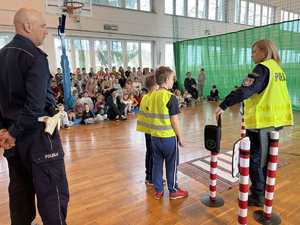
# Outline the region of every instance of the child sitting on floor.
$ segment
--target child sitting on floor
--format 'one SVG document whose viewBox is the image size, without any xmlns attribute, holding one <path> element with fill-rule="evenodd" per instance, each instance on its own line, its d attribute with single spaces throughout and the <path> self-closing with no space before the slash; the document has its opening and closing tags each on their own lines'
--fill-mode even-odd
<svg viewBox="0 0 300 225">
<path fill-rule="evenodd" d="M 178 101 L 180 109 L 181 108 L 183 107 L 186 106 L 185 101 L 182 95 L 181 94 L 180 90 L 176 89 L 175 91 L 175 95 Z"/>
<path fill-rule="evenodd" d="M 219 93 L 217 88 L 216 85 L 213 85 L 211 91 L 210 90 L 210 95 L 208 97 L 208 101 L 212 101 L 213 102 L 218 101 L 219 97 Z"/>
<path fill-rule="evenodd" d="M 60 123 L 62 128 L 69 128 L 70 124 L 70 121 L 69 121 L 67 112 L 65 112 L 64 107 L 64 105 L 62 104 L 58 104 L 58 108 L 60 115 Z"/>
<path fill-rule="evenodd" d="M 84 105 L 84 110 L 82 115 L 82 119 L 81 123 L 84 124 L 94 124 L 96 122 L 95 117 L 95 116 L 91 110 L 90 109 L 89 105 L 86 102 Z"/>
</svg>

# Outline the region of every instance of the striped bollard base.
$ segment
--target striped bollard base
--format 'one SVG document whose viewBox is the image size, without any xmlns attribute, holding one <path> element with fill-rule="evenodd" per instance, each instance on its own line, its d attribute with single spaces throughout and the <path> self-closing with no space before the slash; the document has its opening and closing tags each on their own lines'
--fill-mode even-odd
<svg viewBox="0 0 300 225">
<path fill-rule="evenodd" d="M 264 216 L 264 214 L 263 210 L 258 210 L 253 213 L 253 215 L 254 219 L 259 223 L 265 225 L 277 225 L 281 224 L 281 219 L 279 215 L 273 212 L 272 214 L 271 212 L 271 217 L 270 219 L 266 219 Z"/>
<path fill-rule="evenodd" d="M 210 191 L 209 195 L 202 197 L 201 202 L 208 207 L 216 208 L 224 205 L 224 200 L 219 195 L 218 197 L 216 193 L 217 189 L 216 187 L 217 181 L 217 159 L 218 153 L 212 152 L 211 152 L 210 171 L 210 183 L 209 187 Z"/>
<path fill-rule="evenodd" d="M 239 182 L 239 198 L 238 203 L 239 207 L 238 214 L 238 225 L 247 225 L 248 221 L 247 219 L 248 213 L 248 202 L 249 182 L 249 172 L 250 152 L 250 141 L 249 137 L 246 137 L 241 140 L 240 145 L 240 155 L 239 153 L 240 161 L 239 159 L 240 164 L 239 169 L 240 173 Z"/>
<path fill-rule="evenodd" d="M 275 186 L 277 168 L 278 154 L 279 132 L 277 131 L 272 131 L 270 134 L 270 145 L 268 161 L 267 175 L 265 192 L 265 196 L 264 209 L 255 211 L 253 215 L 254 219 L 259 223 L 265 225 L 277 225 L 281 224 L 281 221 L 280 216 L 273 212 L 272 213 L 272 208 Z"/>
</svg>

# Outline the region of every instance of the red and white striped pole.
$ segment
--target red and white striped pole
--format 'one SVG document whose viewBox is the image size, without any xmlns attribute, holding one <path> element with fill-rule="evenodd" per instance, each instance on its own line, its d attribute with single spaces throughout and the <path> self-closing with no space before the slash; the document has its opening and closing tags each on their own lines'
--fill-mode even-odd
<svg viewBox="0 0 300 225">
<path fill-rule="evenodd" d="M 254 217 L 256 221 L 262 224 L 266 224 L 266 222 L 269 224 L 276 225 L 281 223 L 281 219 L 280 218 L 276 213 L 272 213 L 272 209 L 275 187 L 278 161 L 279 139 L 279 132 L 277 131 L 272 131 L 270 134 L 270 139 L 269 144 L 270 142 L 269 154 L 267 171 L 267 175 L 265 191 L 265 196 L 264 207 L 263 211 L 259 210 L 254 212 Z"/>
<path fill-rule="evenodd" d="M 240 134 L 241 138 L 244 138 L 246 135 L 246 131 L 244 122 L 244 118 L 242 114 L 241 123 Z"/>
<path fill-rule="evenodd" d="M 210 172 L 209 191 L 209 195 L 204 196 L 201 200 L 203 204 L 207 206 L 208 207 L 220 207 L 224 205 L 224 199 L 219 196 L 217 196 L 217 181 L 218 153 L 216 152 L 211 152 L 210 168 Z"/>
<path fill-rule="evenodd" d="M 217 186 L 216 187 L 217 181 L 217 176 L 218 158 L 218 153 L 214 152 L 211 152 L 210 170 L 210 179 L 209 186 L 210 194 L 209 192 L 210 200 L 210 201 L 214 201 L 216 200 L 216 196 Z"/>
<path fill-rule="evenodd" d="M 249 181 L 249 175 L 250 155 L 250 138 L 246 137 L 242 139 L 240 143 L 239 164 L 240 177 L 239 178 L 239 202 L 238 221 L 238 225 L 247 225 L 248 204 Z"/>
</svg>

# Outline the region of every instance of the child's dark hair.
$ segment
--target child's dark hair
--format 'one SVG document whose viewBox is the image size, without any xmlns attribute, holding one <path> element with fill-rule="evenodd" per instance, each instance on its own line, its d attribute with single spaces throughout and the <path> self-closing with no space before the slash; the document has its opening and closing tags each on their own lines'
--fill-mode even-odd
<svg viewBox="0 0 300 225">
<path fill-rule="evenodd" d="M 212 88 L 216 88 L 216 85 L 212 85 Z"/>
<path fill-rule="evenodd" d="M 173 72 L 173 70 L 169 67 L 164 66 L 160 66 L 160 67 L 156 69 L 155 73 L 156 83 L 159 85 L 161 85 L 166 82 L 168 78 Z"/>
</svg>

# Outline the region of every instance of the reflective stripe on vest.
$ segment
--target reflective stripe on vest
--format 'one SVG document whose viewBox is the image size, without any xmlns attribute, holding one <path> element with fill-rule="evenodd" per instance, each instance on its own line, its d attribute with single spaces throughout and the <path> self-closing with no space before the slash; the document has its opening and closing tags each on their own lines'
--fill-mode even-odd
<svg viewBox="0 0 300 225">
<path fill-rule="evenodd" d="M 137 115 L 137 125 L 136 130 L 144 133 L 151 134 L 151 130 L 150 126 L 146 125 L 150 123 L 150 119 L 146 116 L 148 111 L 149 111 L 148 106 L 151 93 L 149 93 L 144 96 L 143 96 L 142 100 L 140 104 L 140 111 Z"/>
<path fill-rule="evenodd" d="M 137 121 L 137 124 L 144 127 L 151 129 L 158 130 L 162 131 L 172 129 L 172 126 L 171 125 L 169 126 L 156 125 L 148 123 L 141 121 Z"/>
<path fill-rule="evenodd" d="M 151 128 L 151 136 L 158 137 L 172 137 L 176 136 L 174 131 L 171 125 L 171 122 L 169 112 L 167 105 L 170 99 L 173 94 L 165 89 L 160 89 L 152 93 L 149 102 L 149 113 L 146 113 L 145 117 L 150 119 L 151 123 L 150 130 Z"/>
<path fill-rule="evenodd" d="M 157 114 L 151 113 L 139 112 L 139 114 L 145 117 L 153 119 L 169 119 L 170 117 L 169 115 Z"/>
<path fill-rule="evenodd" d="M 291 102 L 289 97 L 288 92 L 286 81 L 286 76 L 284 72 L 280 66 L 275 60 L 271 59 L 263 62 L 261 64 L 268 68 L 270 73 L 269 76 L 269 81 L 268 85 L 262 93 L 255 94 L 248 99 L 244 101 L 244 113 L 245 127 L 248 129 L 257 129 L 271 127 L 278 127 L 292 125 L 293 123 L 293 118 Z"/>
</svg>

